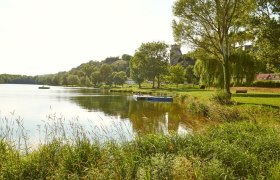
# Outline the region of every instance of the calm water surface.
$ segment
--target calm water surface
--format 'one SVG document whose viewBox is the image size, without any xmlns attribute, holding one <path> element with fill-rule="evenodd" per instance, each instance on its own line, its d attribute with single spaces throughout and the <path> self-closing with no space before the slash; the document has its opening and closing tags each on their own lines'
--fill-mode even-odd
<svg viewBox="0 0 280 180">
<path fill-rule="evenodd" d="M 189 115 L 176 103 L 163 103 L 139 101 L 135 101 L 130 94 L 116 94 L 101 92 L 97 90 L 81 88 L 53 87 L 49 89 L 38 89 L 39 85 L 0 85 L 0 119 L 5 119 L 22 118 L 25 127 L 32 138 L 38 138 L 39 130 L 45 124 L 50 122 L 50 119 L 63 119 L 63 122 L 77 122 L 93 133 L 99 140 L 124 138 L 129 140 L 133 138 L 137 135 L 152 133 L 162 133 L 167 134 L 171 132 L 186 133 L 190 133 L 194 130 L 199 129 L 204 122 L 203 119 Z"/>
</svg>

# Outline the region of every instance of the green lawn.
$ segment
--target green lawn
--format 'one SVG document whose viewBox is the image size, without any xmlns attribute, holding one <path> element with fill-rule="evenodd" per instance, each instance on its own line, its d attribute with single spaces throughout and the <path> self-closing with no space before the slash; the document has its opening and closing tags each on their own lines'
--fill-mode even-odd
<svg viewBox="0 0 280 180">
<path fill-rule="evenodd" d="M 127 85 L 122 88 L 116 88 L 119 89 L 126 90 L 130 90 L 134 92 L 142 92 L 147 93 L 151 92 L 155 94 L 163 94 L 175 96 L 176 95 L 188 95 L 196 97 L 200 99 L 207 100 L 214 94 L 216 90 L 210 89 L 212 90 L 205 89 L 207 90 L 202 90 L 198 88 L 198 86 L 193 87 L 191 86 L 183 85 L 179 85 L 179 88 L 176 88 L 176 86 L 172 86 L 166 85 L 159 89 L 152 89 L 149 84 L 145 84 L 144 83 L 143 88 L 139 89 L 137 85 L 129 86 Z M 232 92 L 232 99 L 238 103 L 243 104 L 261 105 L 278 106 L 280 107 L 280 93 L 274 93 L 255 91 L 251 91 L 245 94 L 236 94 L 233 90 Z"/>
<path fill-rule="evenodd" d="M 236 93 L 232 91 L 232 100 L 233 100 L 241 104 L 263 105 L 278 106 L 280 107 L 280 93 L 276 93 L 260 92 L 251 92 L 243 94 L 236 94 Z M 210 98 L 211 98 L 212 95 L 215 94 L 215 90 L 205 90 L 193 89 L 195 90 L 188 89 L 190 90 L 186 90 L 183 92 L 179 92 L 179 94 L 186 94 L 197 97 L 197 98 L 206 100 Z"/>
<path fill-rule="evenodd" d="M 248 94 L 233 94 L 233 100 L 239 103 L 246 104 L 267 105 L 274 106 L 279 106 L 280 108 L 280 94 L 272 93 L 250 93 Z"/>
</svg>

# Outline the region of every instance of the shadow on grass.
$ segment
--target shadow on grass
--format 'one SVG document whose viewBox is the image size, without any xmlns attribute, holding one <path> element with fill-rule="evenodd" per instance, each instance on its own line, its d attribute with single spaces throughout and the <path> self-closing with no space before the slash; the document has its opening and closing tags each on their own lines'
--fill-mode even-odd
<svg viewBox="0 0 280 180">
<path fill-rule="evenodd" d="M 280 98 L 280 94 L 253 94 L 250 93 L 246 94 L 232 94 L 233 97 L 252 97 L 267 98 Z"/>
<path fill-rule="evenodd" d="M 164 91 L 177 92 L 208 92 L 213 90 L 203 89 L 187 88 L 177 88 L 179 89 L 175 88 L 161 88 L 157 89 L 157 88 L 154 89 L 150 88 L 146 88 L 148 90 L 156 91 L 156 90 L 160 91 Z M 144 89 L 145 89 L 145 88 L 141 88 Z"/>
<path fill-rule="evenodd" d="M 237 104 L 238 106 L 245 105 L 260 106 L 266 107 L 270 108 L 279 109 L 280 107 L 275 105 L 265 104 L 250 103 L 245 103 L 237 102 Z"/>
</svg>

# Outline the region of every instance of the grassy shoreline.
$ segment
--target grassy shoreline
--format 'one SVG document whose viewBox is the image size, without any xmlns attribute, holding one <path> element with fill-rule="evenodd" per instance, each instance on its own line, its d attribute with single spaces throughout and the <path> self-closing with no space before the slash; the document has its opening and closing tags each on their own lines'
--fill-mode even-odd
<svg viewBox="0 0 280 180">
<path fill-rule="evenodd" d="M 189 89 L 189 91 L 178 90 L 172 89 L 172 93 L 176 95 L 177 101 L 191 113 L 195 113 L 207 117 L 209 121 L 214 121 L 218 123 L 198 133 L 191 135 L 183 135 L 171 134 L 166 136 L 162 135 L 147 135 L 128 142 L 119 143 L 112 141 L 102 144 L 89 138 L 82 129 L 77 128 L 76 136 L 71 141 L 66 137 L 52 136 L 48 142 L 41 144 L 35 151 L 26 149 L 25 153 L 16 147 L 16 142 L 11 139 L 2 130 L 0 141 L 0 179 L 280 179 L 280 112 L 278 104 L 267 100 L 271 99 L 278 101 L 278 96 L 251 96 L 258 104 L 249 102 L 244 96 L 233 96 L 233 100 L 237 99 L 237 103 L 223 105 L 213 100 L 214 91 L 208 90 Z M 151 93 L 166 93 L 171 91 L 160 89 Z M 148 93 L 152 89 L 143 89 Z M 47 132 L 44 136 L 50 136 Z"/>
</svg>

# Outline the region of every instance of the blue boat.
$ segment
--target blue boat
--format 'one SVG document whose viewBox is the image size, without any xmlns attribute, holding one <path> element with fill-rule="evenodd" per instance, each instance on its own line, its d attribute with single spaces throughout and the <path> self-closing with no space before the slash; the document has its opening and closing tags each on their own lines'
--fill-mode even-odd
<svg viewBox="0 0 280 180">
<path fill-rule="evenodd" d="M 158 96 L 142 95 L 133 95 L 133 97 L 136 101 L 143 100 L 147 101 L 160 102 L 173 102 L 173 97 L 167 96 Z"/>
</svg>

